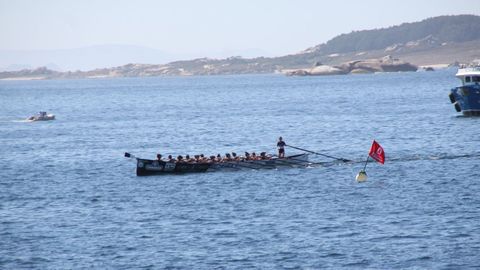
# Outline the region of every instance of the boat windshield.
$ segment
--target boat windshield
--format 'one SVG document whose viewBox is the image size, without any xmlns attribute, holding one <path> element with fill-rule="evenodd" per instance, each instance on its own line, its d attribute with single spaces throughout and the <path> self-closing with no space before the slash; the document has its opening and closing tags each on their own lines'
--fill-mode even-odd
<svg viewBox="0 0 480 270">
<path fill-rule="evenodd" d="M 479 84 L 480 82 L 480 76 L 466 76 L 461 80 L 465 83 L 463 84 Z"/>
</svg>

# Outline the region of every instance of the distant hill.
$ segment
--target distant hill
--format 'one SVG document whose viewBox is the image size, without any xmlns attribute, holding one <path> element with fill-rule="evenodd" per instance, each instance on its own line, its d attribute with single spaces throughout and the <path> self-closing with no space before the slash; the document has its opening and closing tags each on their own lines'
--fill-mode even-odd
<svg viewBox="0 0 480 270">
<path fill-rule="evenodd" d="M 419 22 L 409 23 L 404 23 L 398 26 L 372 30 L 354 31 L 348 34 L 342 34 L 330 40 L 326 43 L 315 47 L 318 52 L 323 54 L 342 53 L 377 50 L 385 48 L 394 44 L 404 44 L 413 41 L 421 40 L 429 36 L 435 43 L 446 43 L 453 42 L 458 43 L 471 41 L 480 39 L 480 17 L 472 15 L 458 15 L 456 16 L 443 16 L 431 18 Z"/>
<path fill-rule="evenodd" d="M 282 72 L 289 70 L 310 68 L 324 65 L 333 66 L 344 66 L 353 61 L 362 61 L 370 59 L 400 59 L 414 65 L 433 65 L 459 63 L 468 63 L 476 59 L 480 59 L 480 16 L 468 15 L 458 15 L 454 16 L 443 16 L 431 18 L 418 22 L 404 24 L 380 29 L 356 31 L 346 34 L 342 34 L 324 43 L 307 49 L 298 53 L 279 57 L 259 57 L 253 58 L 231 57 L 223 59 L 216 59 L 204 58 L 160 64 L 150 57 L 146 57 L 145 61 L 132 64 L 119 63 L 117 67 L 96 69 L 84 72 L 52 72 L 48 69 L 23 70 L 16 72 L 0 72 L 0 79 L 15 78 L 35 78 L 39 79 L 62 78 L 132 77 L 143 76 L 184 75 L 208 75 L 231 74 L 266 73 Z"/>
<path fill-rule="evenodd" d="M 176 56 L 159 50 L 141 46 L 123 45 L 118 45 L 112 44 L 110 45 L 101 45 L 70 49 L 46 50 L 32 50 L 28 51 L 16 50 L 0 50 L 0 69 L 9 70 L 19 70 L 25 66 L 35 67 L 44 66 L 58 71 L 89 70 L 97 68 L 102 68 L 106 66 L 115 66 L 122 65 L 133 62 L 138 62 L 156 64 L 163 64 L 177 59 Z"/>
</svg>

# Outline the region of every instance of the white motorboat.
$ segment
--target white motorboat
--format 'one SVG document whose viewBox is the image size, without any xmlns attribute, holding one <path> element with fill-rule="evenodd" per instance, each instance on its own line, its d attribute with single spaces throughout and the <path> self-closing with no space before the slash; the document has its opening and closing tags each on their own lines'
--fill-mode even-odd
<svg viewBox="0 0 480 270">
<path fill-rule="evenodd" d="M 55 115 L 51 114 L 47 114 L 47 112 L 41 111 L 35 115 L 28 118 L 26 119 L 29 121 L 44 121 L 55 120 Z"/>
</svg>

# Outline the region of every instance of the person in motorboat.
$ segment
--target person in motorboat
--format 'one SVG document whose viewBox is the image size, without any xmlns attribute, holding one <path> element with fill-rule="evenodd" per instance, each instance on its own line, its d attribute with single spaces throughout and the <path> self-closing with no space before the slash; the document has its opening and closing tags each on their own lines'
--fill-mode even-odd
<svg viewBox="0 0 480 270">
<path fill-rule="evenodd" d="M 278 153 L 278 157 L 280 158 L 284 158 L 285 156 L 285 149 L 284 149 L 286 145 L 285 141 L 282 140 L 284 139 L 280 136 L 277 143 Z"/>
<path fill-rule="evenodd" d="M 47 112 L 42 111 L 40 112 L 39 112 L 35 115 L 28 118 L 26 119 L 29 121 L 42 121 L 55 120 L 55 115 L 51 114 L 47 114 Z"/>
</svg>

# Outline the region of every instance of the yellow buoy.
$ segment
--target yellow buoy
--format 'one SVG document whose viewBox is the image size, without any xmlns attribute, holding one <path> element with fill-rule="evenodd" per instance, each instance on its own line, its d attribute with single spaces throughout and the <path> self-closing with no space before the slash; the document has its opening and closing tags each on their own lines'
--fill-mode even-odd
<svg viewBox="0 0 480 270">
<path fill-rule="evenodd" d="M 367 175 L 365 171 L 363 170 L 361 170 L 356 176 L 356 181 L 359 182 L 363 182 L 367 180 Z"/>
</svg>

